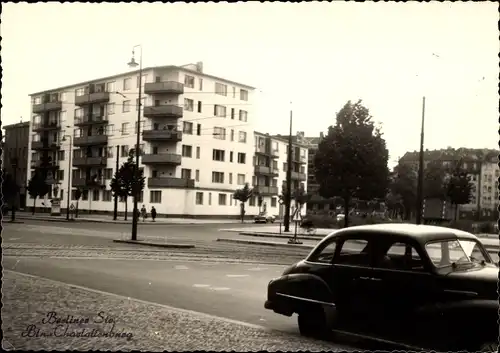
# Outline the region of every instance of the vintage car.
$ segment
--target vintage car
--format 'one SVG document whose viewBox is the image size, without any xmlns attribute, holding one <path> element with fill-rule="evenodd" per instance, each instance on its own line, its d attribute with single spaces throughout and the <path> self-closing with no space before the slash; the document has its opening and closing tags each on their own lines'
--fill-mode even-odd
<svg viewBox="0 0 500 353">
<path fill-rule="evenodd" d="M 275 216 L 269 215 L 266 213 L 262 213 L 262 212 L 260 213 L 254 217 L 254 223 L 274 223 L 275 221 Z"/>
<path fill-rule="evenodd" d="M 332 233 L 321 240 L 305 259 L 287 268 L 282 276 L 269 282 L 265 308 L 286 316 L 298 315 L 298 324 L 301 334 L 314 337 L 333 336 L 337 333 L 349 333 L 417 348 L 443 350 L 497 351 L 499 331 L 498 320 L 499 305 L 497 287 L 499 269 L 476 236 L 459 230 L 435 226 L 404 224 L 379 224 L 350 227 Z"/>
</svg>

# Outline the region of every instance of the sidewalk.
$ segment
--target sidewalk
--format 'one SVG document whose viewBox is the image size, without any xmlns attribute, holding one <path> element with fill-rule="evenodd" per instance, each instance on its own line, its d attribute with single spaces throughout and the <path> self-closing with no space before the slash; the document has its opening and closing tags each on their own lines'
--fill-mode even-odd
<svg viewBox="0 0 500 353">
<path fill-rule="evenodd" d="M 199 219 L 177 218 L 157 218 L 154 223 L 149 216 L 144 223 L 141 218 L 139 224 L 150 225 L 164 225 L 168 224 L 175 225 L 211 224 L 223 224 L 225 223 L 230 224 L 241 223 L 241 220 L 223 219 Z M 127 222 L 121 216 L 115 221 L 111 215 L 82 215 L 77 218 L 75 218 L 73 222 L 81 222 L 79 223 L 88 222 L 98 223 L 121 224 L 132 224 L 132 216 L 129 216 Z M 38 220 L 50 222 L 68 222 L 65 214 L 60 216 L 52 216 L 47 213 L 40 213 L 33 215 L 27 212 L 16 212 L 16 219 L 23 220 Z M 10 213 L 6 218 L 10 219 Z"/>
</svg>

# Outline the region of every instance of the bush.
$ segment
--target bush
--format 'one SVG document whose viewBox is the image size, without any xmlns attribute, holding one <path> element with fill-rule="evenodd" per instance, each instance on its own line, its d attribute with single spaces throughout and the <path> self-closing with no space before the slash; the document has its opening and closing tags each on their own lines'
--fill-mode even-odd
<svg viewBox="0 0 500 353">
<path fill-rule="evenodd" d="M 474 228 L 473 226 L 474 222 L 470 220 L 454 220 L 445 225 L 447 227 L 456 229 L 472 233 L 474 232 Z"/>
<path fill-rule="evenodd" d="M 476 227 L 477 231 L 477 233 L 486 233 L 490 234 L 495 233 L 495 228 L 493 223 L 491 222 L 480 222 L 482 223 L 478 223 Z"/>
<path fill-rule="evenodd" d="M 302 221 L 300 225 L 302 227 L 312 226 L 316 228 L 338 228 L 338 225 L 336 221 L 336 218 L 328 215 L 307 215 Z"/>
</svg>

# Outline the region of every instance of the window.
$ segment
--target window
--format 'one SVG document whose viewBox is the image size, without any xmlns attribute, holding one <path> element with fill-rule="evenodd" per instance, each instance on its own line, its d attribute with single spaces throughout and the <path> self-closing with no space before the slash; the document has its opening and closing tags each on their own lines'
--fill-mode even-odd
<svg viewBox="0 0 500 353">
<path fill-rule="evenodd" d="M 201 134 L 201 124 L 197 124 L 197 135 L 200 136 Z"/>
<path fill-rule="evenodd" d="M 130 112 L 130 100 L 125 100 L 127 101 L 123 101 L 122 113 L 123 112 Z"/>
<path fill-rule="evenodd" d="M 104 171 L 104 178 L 108 180 L 112 179 L 113 175 L 113 169 L 111 168 L 106 168 Z"/>
<path fill-rule="evenodd" d="M 127 135 L 128 133 L 128 127 L 129 123 L 122 123 L 121 134 L 123 135 Z"/>
<path fill-rule="evenodd" d="M 324 244 L 312 254 L 311 255 L 308 259 L 308 261 L 328 264 L 332 263 L 336 250 L 336 246 L 337 244 L 335 239 L 325 244 Z"/>
<path fill-rule="evenodd" d="M 115 103 L 107 103 L 106 106 L 106 114 L 109 115 L 114 114 L 115 108 Z"/>
<path fill-rule="evenodd" d="M 343 242 L 338 262 L 338 263 L 347 265 L 360 266 L 370 266 L 371 264 L 370 258 L 372 254 L 370 247 L 371 243 L 364 239 L 347 239 Z"/>
<path fill-rule="evenodd" d="M 224 183 L 224 173 L 222 172 L 212 172 L 212 183 Z"/>
<path fill-rule="evenodd" d="M 209 195 L 208 205 L 211 205 L 212 198 L 212 194 L 210 192 Z"/>
<path fill-rule="evenodd" d="M 82 201 L 87 201 L 89 196 L 89 191 L 87 190 L 83 190 L 81 197 Z"/>
<path fill-rule="evenodd" d="M 185 75 L 184 82 L 185 87 L 192 88 L 194 88 L 194 84 L 195 80 L 193 76 L 187 75 Z"/>
<path fill-rule="evenodd" d="M 230 141 L 234 141 L 234 131 L 235 130 L 231 129 L 230 137 Z"/>
<path fill-rule="evenodd" d="M 203 205 L 203 192 L 196 192 L 196 205 Z"/>
<path fill-rule="evenodd" d="M 255 206 L 256 200 L 255 201 L 255 196 L 251 196 L 249 200 L 249 206 Z"/>
<path fill-rule="evenodd" d="M 219 161 L 224 162 L 225 160 L 225 151 L 223 150 L 213 149 L 213 160 L 215 161 Z"/>
<path fill-rule="evenodd" d="M 199 159 L 200 159 L 200 148 L 198 145 L 196 148 L 196 158 Z"/>
<path fill-rule="evenodd" d="M 227 85 L 215 82 L 215 93 L 219 95 L 227 96 Z"/>
<path fill-rule="evenodd" d="M 231 173 L 229 173 L 229 184 L 232 184 L 233 182 L 233 174 Z"/>
<path fill-rule="evenodd" d="M 188 134 L 192 134 L 193 132 L 193 123 L 189 122 L 183 122 L 183 133 Z"/>
<path fill-rule="evenodd" d="M 191 179 L 191 169 L 186 169 L 182 168 L 181 171 L 181 178 L 184 179 Z"/>
<path fill-rule="evenodd" d="M 231 108 L 231 119 L 233 119 L 234 121 L 235 115 L 235 108 Z"/>
<path fill-rule="evenodd" d="M 226 205 L 227 199 L 227 195 L 225 194 L 219 194 L 218 197 L 219 205 Z"/>
<path fill-rule="evenodd" d="M 199 182 L 200 176 L 200 170 L 196 170 L 195 173 L 195 181 L 198 182 Z"/>
<path fill-rule="evenodd" d="M 83 88 L 79 88 L 75 90 L 75 96 L 80 97 L 78 96 L 83 96 L 85 93 L 85 89 Z M 41 98 L 39 97 L 38 96 L 35 100 L 35 104 L 40 104 L 41 102 Z M 37 99 L 38 97 L 38 101 Z M 36 103 L 37 102 L 39 103 Z"/>
<path fill-rule="evenodd" d="M 130 90 L 131 88 L 131 78 L 125 78 L 123 82 L 123 90 Z"/>
<path fill-rule="evenodd" d="M 200 113 L 202 112 L 202 103 L 203 102 L 199 101 L 197 103 L 197 112 Z"/>
<path fill-rule="evenodd" d="M 241 164 L 245 164 L 246 162 L 246 154 L 244 153 L 238 153 L 238 163 Z"/>
<path fill-rule="evenodd" d="M 226 117 L 226 107 L 221 105 L 214 105 L 214 116 L 219 117 Z"/>
<path fill-rule="evenodd" d="M 221 127 L 214 127 L 214 132 L 213 134 L 215 139 L 225 140 L 226 134 L 226 129 Z"/>
<path fill-rule="evenodd" d="M 65 159 L 65 152 L 64 150 L 60 150 L 59 152 L 58 150 L 58 160 L 60 161 L 64 161 Z"/>
<path fill-rule="evenodd" d="M 150 191 L 150 203 L 161 203 L 161 191 Z"/>
<path fill-rule="evenodd" d="M 240 131 L 239 134 L 239 142 L 244 143 L 246 143 L 247 137 L 247 133 L 243 131 Z"/>
<path fill-rule="evenodd" d="M 194 101 L 191 99 L 185 98 L 184 101 L 184 110 L 189 111 L 194 111 Z"/>
<path fill-rule="evenodd" d="M 234 99 L 236 96 L 236 86 L 235 88 L 233 85 L 232 90 L 233 95 L 232 95 Z"/>
<path fill-rule="evenodd" d="M 182 155 L 183 157 L 187 157 L 191 158 L 192 156 L 192 146 L 188 145 L 182 145 Z"/>
<path fill-rule="evenodd" d="M 248 101 L 248 91 L 246 90 L 240 89 L 240 100 L 247 101 Z"/>
<path fill-rule="evenodd" d="M 121 145 L 120 157 L 128 157 L 129 150 L 129 146 L 127 145 Z"/>
<path fill-rule="evenodd" d="M 114 153 L 113 154 L 114 148 L 112 146 L 108 146 L 107 148 L 107 152 L 106 153 L 108 158 L 112 158 Z"/>
<path fill-rule="evenodd" d="M 56 176 L 57 174 L 56 179 L 60 181 L 63 180 L 64 180 L 64 170 L 58 170 Z"/>
<path fill-rule="evenodd" d="M 203 89 L 203 79 L 201 78 L 199 78 L 199 91 L 202 91 Z"/>
<path fill-rule="evenodd" d="M 111 82 L 106 83 L 106 92 L 111 92 L 109 93 L 115 92 L 115 82 L 113 81 Z"/>
<path fill-rule="evenodd" d="M 233 156 L 234 154 L 232 150 L 230 153 L 230 161 L 232 164 L 233 160 Z"/>
<path fill-rule="evenodd" d="M 239 120 L 245 122 L 247 122 L 247 111 L 241 110 L 239 112 Z"/>
<path fill-rule="evenodd" d="M 446 241 L 441 241 L 426 243 L 425 248 L 434 265 L 437 267 L 443 267 L 452 265 L 453 263 L 460 264 L 470 263 L 475 260 L 476 256 L 478 256 L 477 251 L 480 251 L 480 246 L 475 241 L 453 240 L 448 240 Z"/>
<path fill-rule="evenodd" d="M 108 202 L 112 200 L 112 191 L 110 190 L 103 190 L 103 201 L 104 201 Z"/>
<path fill-rule="evenodd" d="M 92 200 L 95 201 L 99 201 L 100 191 L 101 190 L 95 189 L 94 189 L 92 193 Z"/>
<path fill-rule="evenodd" d="M 271 207 L 277 207 L 277 199 L 276 197 L 272 197 L 271 200 Z"/>
<path fill-rule="evenodd" d="M 244 185 L 245 183 L 245 174 L 238 174 L 237 177 L 237 184 L 240 185 Z"/>
</svg>

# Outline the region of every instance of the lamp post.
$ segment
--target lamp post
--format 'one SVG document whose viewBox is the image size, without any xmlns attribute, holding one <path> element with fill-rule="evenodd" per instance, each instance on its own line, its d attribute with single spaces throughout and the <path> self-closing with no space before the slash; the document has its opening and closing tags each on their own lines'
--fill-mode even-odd
<svg viewBox="0 0 500 353">
<path fill-rule="evenodd" d="M 66 220 L 69 221 L 70 219 L 70 194 L 71 186 L 72 166 L 72 136 L 70 135 L 64 135 L 62 141 L 65 141 L 65 138 L 68 137 L 70 141 L 69 152 L 69 163 L 68 174 L 67 193 L 67 201 Z"/>
<path fill-rule="evenodd" d="M 136 67 L 139 65 L 139 88 L 138 98 L 137 121 L 137 134 L 135 152 L 134 180 L 133 187 L 133 208 L 132 229 L 132 233 L 131 240 L 137 240 L 138 214 L 138 199 L 139 189 L 138 185 L 139 167 L 140 141 L 140 122 L 141 112 L 142 78 L 142 45 L 135 45 L 133 48 L 131 61 L 128 63 L 129 67 Z M 135 59 L 135 48 L 140 47 L 140 52 L 139 63 L 138 65 Z"/>
</svg>

